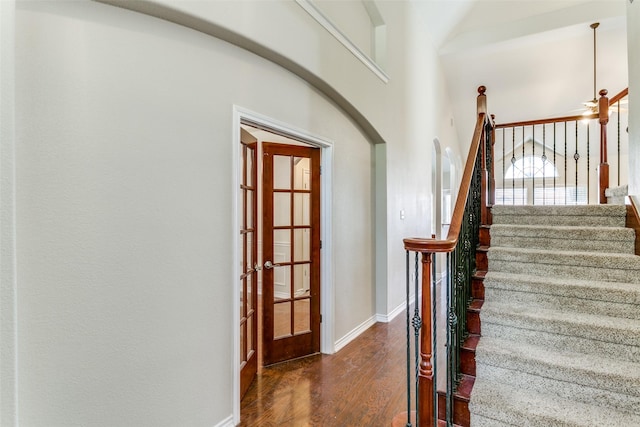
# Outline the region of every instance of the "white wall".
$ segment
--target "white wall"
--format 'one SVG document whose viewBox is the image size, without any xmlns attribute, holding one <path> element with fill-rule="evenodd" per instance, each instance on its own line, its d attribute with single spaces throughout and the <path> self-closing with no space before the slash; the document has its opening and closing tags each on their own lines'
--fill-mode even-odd
<svg viewBox="0 0 640 427">
<path fill-rule="evenodd" d="M 627 35 L 629 88 L 629 194 L 640 198 L 640 90 L 640 3 L 636 1 L 632 3 L 627 1 Z"/>
<path fill-rule="evenodd" d="M 233 409 L 232 304 L 234 221 L 231 207 L 234 199 L 233 106 L 237 105 L 334 141 L 333 231 L 335 296 L 335 336 L 337 341 L 377 314 L 388 315 L 404 301 L 404 237 L 428 235 L 430 224 L 430 154 L 432 138 L 438 137 L 443 146 L 458 150 L 443 75 L 428 35 L 407 2 L 378 4 L 388 28 L 388 83 L 384 83 L 293 2 L 158 2 L 173 17 L 200 16 L 197 27 L 220 26 L 259 45 L 256 51 L 267 58 L 276 51 L 278 61 L 312 82 L 314 86 L 273 63 L 209 35 L 137 13 L 94 2 L 19 2 L 16 20 L 17 225 L 19 414 L 20 426 L 115 425 L 174 425 L 209 426 L 230 423 Z M 385 169 L 385 188 L 375 188 L 374 167 Z M 375 259 L 384 261 L 386 278 L 374 277 Z M 374 224 L 387 215 L 386 232 L 381 236 Z M 371 146 L 371 141 L 386 142 L 384 153 Z"/>
</svg>

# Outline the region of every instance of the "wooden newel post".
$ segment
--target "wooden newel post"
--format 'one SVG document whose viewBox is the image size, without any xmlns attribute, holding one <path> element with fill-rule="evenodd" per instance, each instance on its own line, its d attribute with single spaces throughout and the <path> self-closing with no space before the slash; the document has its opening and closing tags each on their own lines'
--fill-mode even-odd
<svg viewBox="0 0 640 427">
<path fill-rule="evenodd" d="M 432 305 L 431 278 L 432 270 L 432 253 L 422 252 L 422 280 L 421 284 L 422 290 L 421 308 L 422 318 L 420 333 L 420 359 L 418 375 L 419 422 L 418 427 L 434 427 L 434 402 L 433 398 L 434 388 L 434 380 L 432 358 L 434 350 L 432 347 L 432 313 L 431 309 Z"/>
<path fill-rule="evenodd" d="M 486 132 L 486 126 L 483 126 L 483 133 L 480 150 L 481 162 L 481 208 L 480 212 L 481 216 L 481 224 L 490 224 L 489 214 L 490 198 L 490 179 L 489 172 L 487 169 L 487 157 L 490 149 L 487 145 L 488 140 Z M 487 113 L 486 87 L 481 85 L 478 89 L 477 108 L 477 114 Z"/>
<path fill-rule="evenodd" d="M 599 204 L 606 204 L 607 202 L 605 191 L 609 186 L 609 167 L 607 159 L 607 126 L 609 119 L 609 100 L 607 96 L 608 92 L 606 89 L 602 89 L 599 93 L 598 111 L 600 127 L 600 155 L 599 178 Z"/>
<path fill-rule="evenodd" d="M 481 86 L 477 88 L 479 94 L 477 98 L 477 114 L 483 113 L 487 113 L 487 102 L 485 92 L 486 92 L 486 88 L 485 86 Z"/>
</svg>

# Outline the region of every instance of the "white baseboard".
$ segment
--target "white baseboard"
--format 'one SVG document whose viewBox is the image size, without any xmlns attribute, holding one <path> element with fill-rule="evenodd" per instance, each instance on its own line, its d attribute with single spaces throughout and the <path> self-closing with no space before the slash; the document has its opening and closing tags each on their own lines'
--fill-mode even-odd
<svg viewBox="0 0 640 427">
<path fill-rule="evenodd" d="M 337 352 L 360 335 L 361 334 L 370 327 L 377 322 L 375 315 L 359 325 L 342 338 L 335 342 L 334 347 L 334 351 Z"/>
<path fill-rule="evenodd" d="M 406 310 L 406 301 L 404 301 L 400 304 L 389 313 L 387 314 L 379 314 L 381 313 L 376 314 L 376 319 L 378 322 L 387 323 L 391 321 L 398 315 L 402 313 Z M 410 298 L 410 302 L 412 305 L 415 300 L 412 295 Z"/>
<path fill-rule="evenodd" d="M 224 419 L 214 426 L 215 427 L 235 427 L 235 425 L 233 421 L 233 415 L 229 415 L 228 417 Z"/>
</svg>

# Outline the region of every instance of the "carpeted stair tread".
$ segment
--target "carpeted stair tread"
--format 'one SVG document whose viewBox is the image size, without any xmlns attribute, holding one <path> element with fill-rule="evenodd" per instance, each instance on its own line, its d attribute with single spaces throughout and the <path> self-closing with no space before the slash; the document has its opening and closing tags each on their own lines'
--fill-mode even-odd
<svg viewBox="0 0 640 427">
<path fill-rule="evenodd" d="M 484 283 L 485 288 L 506 289 L 526 293 L 536 293 L 610 302 L 640 305 L 640 283 L 610 282 L 558 277 L 549 277 L 525 275 L 506 272 L 490 271 L 485 274 Z"/>
<path fill-rule="evenodd" d="M 640 283 L 640 257 L 632 254 L 606 253 L 587 251 L 566 251 L 539 249 L 491 247 L 487 254 L 489 265 L 489 271 L 498 271 L 522 274 L 530 274 L 536 276 L 556 276 L 619 282 Z"/>
<path fill-rule="evenodd" d="M 491 377 L 491 381 L 522 389 L 526 389 L 538 393 L 544 393 L 584 403 L 612 408 L 634 414 L 638 412 L 640 405 L 640 396 L 631 395 L 622 393 L 617 390 L 606 389 L 584 385 L 574 381 L 568 381 L 551 377 L 503 367 L 490 365 L 485 363 L 478 366 L 476 374 L 486 379 Z"/>
<path fill-rule="evenodd" d="M 491 247 L 488 252 L 489 262 L 493 260 L 498 260 L 544 264 L 544 265 L 561 264 L 589 267 L 590 266 L 596 266 L 600 268 L 611 268 L 637 271 L 640 275 L 640 257 L 633 254 L 610 253 L 601 253 L 589 251 L 560 251 L 552 249 L 507 248 L 503 247 Z"/>
<path fill-rule="evenodd" d="M 514 247 L 568 250 L 608 252 L 634 254 L 635 234 L 632 229 L 621 227 L 593 227 L 563 226 L 551 227 L 544 225 L 495 224 L 491 229 L 491 247 Z"/>
<path fill-rule="evenodd" d="M 545 216 L 554 217 L 558 216 L 595 217 L 626 217 L 626 207 L 617 205 L 494 205 L 492 208 L 492 213 L 494 217 L 508 216 L 511 215 L 515 216 L 530 215 Z"/>
<path fill-rule="evenodd" d="M 523 372 L 539 377 L 558 380 L 632 396 L 640 397 L 640 363 L 618 361 L 611 363 L 606 359 L 596 355 L 564 352 L 544 348 L 510 340 L 493 338 L 486 338 L 481 340 L 476 350 L 476 360 L 478 364 L 500 367 Z"/>
<path fill-rule="evenodd" d="M 537 307 L 531 307 L 525 304 L 503 304 L 486 300 L 481 315 L 482 324 L 492 323 L 525 329 L 536 330 L 568 336 L 575 336 L 600 341 L 636 346 L 640 346 L 640 322 L 634 319 L 616 318 L 609 316 L 603 316 L 586 313 L 572 313 L 569 317 L 563 311 L 541 309 Z"/>
<path fill-rule="evenodd" d="M 524 329 L 521 324 L 515 325 L 485 322 L 482 326 L 482 340 L 486 337 L 500 338 L 508 336 L 511 340 L 518 341 L 527 342 L 533 345 L 566 351 L 570 351 L 588 354 L 599 355 L 613 360 L 618 359 L 633 362 L 640 361 L 640 347 L 632 345 L 608 342 L 589 338 L 572 335 L 564 335 L 553 332 L 553 328 L 549 331 L 537 329 Z"/>
<path fill-rule="evenodd" d="M 565 282 L 549 283 L 542 278 L 536 281 L 530 279 L 525 275 L 511 275 L 511 278 L 502 278 L 489 275 L 489 279 L 484 280 L 485 298 L 490 301 L 497 301 L 504 303 L 526 304 L 535 307 L 573 312 L 587 312 L 593 314 L 640 320 L 640 310 L 637 306 L 640 302 L 640 284 L 623 283 L 623 288 L 614 293 L 606 288 L 591 287 L 589 281 L 582 281 L 583 286 L 569 287 Z M 610 282 L 609 284 L 618 285 L 618 283 Z"/>
<path fill-rule="evenodd" d="M 522 427 L 582 427 L 605 426 L 640 426 L 640 414 L 631 414 L 627 412 L 583 403 L 525 389 L 521 389 L 484 379 L 478 378 L 475 384 L 473 397 L 469 405 L 472 413 L 472 425 L 476 426 L 474 416 L 479 415 L 484 423 L 477 426 L 488 426 L 486 419 L 496 420 L 496 426 L 508 425 Z"/>
<path fill-rule="evenodd" d="M 594 205 L 572 206 L 516 206 L 494 205 L 492 209 L 493 219 L 493 224 L 518 224 L 560 226 L 566 225 L 571 226 L 625 227 L 626 207 L 619 205 Z"/>
</svg>

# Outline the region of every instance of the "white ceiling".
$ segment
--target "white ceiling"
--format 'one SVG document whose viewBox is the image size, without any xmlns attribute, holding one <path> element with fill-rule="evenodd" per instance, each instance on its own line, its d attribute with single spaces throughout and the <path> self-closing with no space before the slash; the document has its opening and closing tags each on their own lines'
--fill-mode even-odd
<svg viewBox="0 0 640 427">
<path fill-rule="evenodd" d="M 626 0 L 603 0 L 597 1 L 565 0 L 413 0 L 433 38 L 440 54 L 461 138 L 469 139 L 474 121 L 476 88 L 481 85 L 486 85 L 490 112 L 495 114 L 497 123 L 576 114 L 583 102 L 593 99 L 593 30 L 588 26 L 594 22 L 601 22 L 597 32 L 597 89 L 606 88 L 613 95 L 628 86 L 626 23 Z"/>
</svg>

